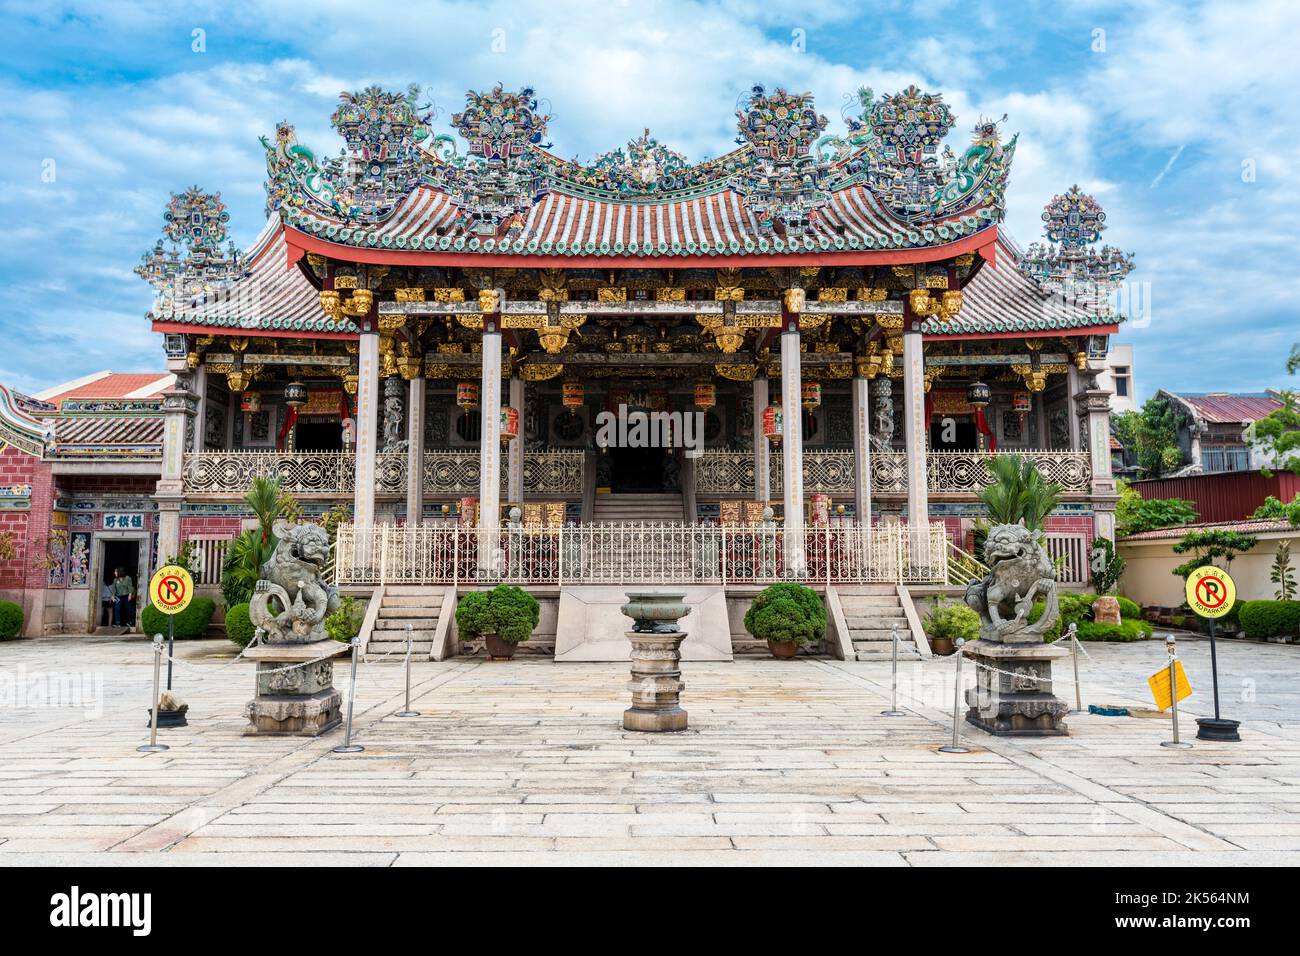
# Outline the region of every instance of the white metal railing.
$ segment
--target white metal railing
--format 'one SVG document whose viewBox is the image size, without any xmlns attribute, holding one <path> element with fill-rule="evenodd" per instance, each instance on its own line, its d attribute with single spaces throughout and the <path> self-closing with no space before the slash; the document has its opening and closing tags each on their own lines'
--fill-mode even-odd
<svg viewBox="0 0 1300 956">
<path fill-rule="evenodd" d="M 927 487 L 931 493 L 975 493 L 992 483 L 985 463 L 999 452 L 927 452 Z M 747 494 L 754 492 L 754 467 L 752 450 L 712 449 L 704 451 L 695 466 L 697 494 Z M 852 494 L 854 490 L 854 453 L 849 450 L 806 450 L 802 452 L 805 492 Z M 1005 452 L 1031 460 L 1045 479 L 1061 484 L 1066 494 L 1085 494 L 1091 489 L 1091 454 L 1086 451 L 1015 450 Z M 905 494 L 908 488 L 906 454 L 902 452 L 878 452 L 871 455 L 872 494 Z M 770 457 L 770 487 L 773 495 L 780 494 L 782 487 L 782 453 L 775 448 Z"/>
<path fill-rule="evenodd" d="M 217 586 L 221 579 L 225 553 L 231 541 L 231 535 L 201 535 L 188 538 L 193 547 L 193 557 L 191 565 L 196 584 L 200 586 Z"/>
<path fill-rule="evenodd" d="M 613 525 L 565 525 L 546 529 L 514 524 L 488 530 L 451 524 L 339 526 L 336 543 L 335 582 L 341 584 L 450 584 L 500 581 L 519 584 L 614 584 L 661 585 L 770 583 L 787 579 L 815 583 L 948 583 L 950 542 L 941 521 L 920 529 L 893 522 L 867 526 L 849 522 L 806 528 L 799 535 L 774 524 L 747 527 L 710 524 L 642 522 Z"/>
<path fill-rule="evenodd" d="M 252 451 L 239 450 L 185 453 L 182 477 L 186 493 L 244 494 L 255 477 L 275 479 L 291 494 L 351 494 L 355 487 L 355 454 L 335 451 Z M 523 475 L 526 495 L 577 495 L 583 492 L 584 456 L 582 450 L 545 450 L 525 453 Z M 480 457 L 477 451 L 426 450 L 424 454 L 424 489 L 428 494 L 453 496 L 479 493 Z M 376 455 L 376 493 L 403 496 L 406 490 L 407 454 L 387 452 Z M 502 454 L 501 489 L 505 490 L 508 479 L 508 455 Z"/>
</svg>

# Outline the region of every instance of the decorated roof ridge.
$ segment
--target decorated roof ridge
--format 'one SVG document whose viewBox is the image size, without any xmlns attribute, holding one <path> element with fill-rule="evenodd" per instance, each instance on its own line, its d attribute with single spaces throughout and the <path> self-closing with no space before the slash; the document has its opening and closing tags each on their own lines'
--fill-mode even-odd
<svg viewBox="0 0 1300 956">
<path fill-rule="evenodd" d="M 1134 266 L 1134 255 L 1108 245 L 1096 247 L 1106 226 L 1106 214 L 1094 196 L 1083 192 L 1076 183 L 1064 193 L 1055 195 L 1045 206 L 1041 215 L 1046 242 L 1033 242 L 1020 259 L 1019 268 L 1046 289 L 1072 298 L 1094 300 L 1099 308 L 1104 301 L 1109 309 L 1109 301 Z"/>
<path fill-rule="evenodd" d="M 4 386 L 0 384 L 0 443 L 11 445 L 28 454 L 37 457 L 41 456 L 52 439 L 53 433 L 51 426 L 39 420 L 22 407 L 21 398 Z"/>
<path fill-rule="evenodd" d="M 998 124 L 981 119 L 969 148 L 960 156 L 939 147 L 955 120 L 940 96 L 914 88 L 874 100 L 869 89 L 858 90 L 861 116 L 850 120 L 848 137 L 823 135 L 828 120 L 817 112 L 811 94 L 755 86 L 742 96 L 736 109 L 739 149 L 694 164 L 648 133 L 585 163 L 558 159 L 544 141 L 551 117 L 531 88 L 508 92 L 499 85 L 487 93 L 468 93 L 466 110 L 451 116 L 452 126 L 468 146 L 462 155 L 451 136 L 434 135 L 412 94 L 390 94 L 376 88 L 344 95 L 333 120 L 347 143 L 342 158 L 323 162 L 296 140 L 292 125 L 280 123 L 273 141 L 263 138 L 268 164 L 268 209 L 296 228 L 347 245 L 469 252 L 553 253 L 528 244 L 526 224 L 552 192 L 608 203 L 659 205 L 736 192 L 751 221 L 732 252 L 758 251 L 758 240 L 766 240 L 773 251 L 811 252 L 836 233 L 819 222 L 834 193 L 864 185 L 900 225 L 904 240 L 885 242 L 888 249 L 941 243 L 923 234 L 942 223 L 963 232 L 1003 218 L 1005 188 L 1016 139 L 1002 145 Z M 449 207 L 432 234 L 421 230 L 429 191 L 439 195 L 432 205 Z M 642 253 L 651 255 L 708 253 L 713 245 L 675 251 L 667 239 Z M 577 255 L 623 254 L 594 240 L 580 243 Z M 845 249 L 880 248 L 851 231 Z M 414 224 L 415 230 L 393 227 L 398 222 Z"/>
</svg>

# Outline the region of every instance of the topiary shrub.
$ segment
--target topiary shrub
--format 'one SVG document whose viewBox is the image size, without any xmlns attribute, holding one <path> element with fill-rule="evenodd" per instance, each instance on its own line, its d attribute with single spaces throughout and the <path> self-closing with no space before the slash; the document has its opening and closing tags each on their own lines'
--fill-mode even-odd
<svg viewBox="0 0 1300 956">
<path fill-rule="evenodd" d="M 1147 639 L 1152 636 L 1153 629 L 1150 623 L 1139 619 L 1125 618 L 1117 625 L 1086 621 L 1078 622 L 1078 637 L 1082 641 L 1127 642 Z"/>
<path fill-rule="evenodd" d="M 0 601 L 0 640 L 9 640 L 17 637 L 22 631 L 24 617 L 22 607 L 14 602 Z"/>
<path fill-rule="evenodd" d="M 227 636 L 233 643 L 242 648 L 247 647 L 252 641 L 255 634 L 255 629 L 249 618 L 249 603 L 240 603 L 228 608 L 225 617 L 225 625 Z"/>
<path fill-rule="evenodd" d="M 947 639 L 955 642 L 959 638 L 966 641 L 972 641 L 978 638 L 981 622 L 978 614 L 967 605 L 959 603 L 947 604 L 940 602 L 923 619 L 922 626 L 927 636 L 933 639 Z"/>
<path fill-rule="evenodd" d="M 205 636 L 215 610 L 215 603 L 213 599 L 205 597 L 195 597 L 184 610 L 174 616 L 174 636 L 178 639 L 200 638 Z M 143 608 L 140 617 L 142 632 L 148 635 L 161 634 L 166 636 L 168 632 L 168 616 L 158 611 L 151 603 Z"/>
<path fill-rule="evenodd" d="M 794 583 L 779 583 L 766 588 L 758 594 L 744 618 L 744 625 L 747 631 L 756 638 L 777 643 L 791 643 L 800 646 L 819 641 L 825 637 L 827 625 L 826 611 L 821 599 L 813 589 Z"/>
<path fill-rule="evenodd" d="M 1126 619 L 1131 618 L 1137 619 L 1141 617 L 1141 608 L 1133 601 L 1124 597 L 1116 596 L 1119 606 L 1121 617 Z"/>
<path fill-rule="evenodd" d="M 489 592 L 473 591 L 461 597 L 456 610 L 457 627 L 462 637 L 474 638 L 491 632 L 504 640 L 514 643 L 524 642 L 532 633 L 540 620 L 540 606 L 534 597 L 516 586 L 502 584 Z"/>
<path fill-rule="evenodd" d="M 1261 639 L 1284 635 L 1294 635 L 1300 633 L 1300 601 L 1255 600 L 1238 603 L 1240 624 L 1249 638 Z"/>
</svg>

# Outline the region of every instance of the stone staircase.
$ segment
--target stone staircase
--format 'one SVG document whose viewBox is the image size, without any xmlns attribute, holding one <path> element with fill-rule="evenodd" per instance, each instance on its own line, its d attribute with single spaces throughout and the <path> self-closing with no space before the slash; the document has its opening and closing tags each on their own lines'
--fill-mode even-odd
<svg viewBox="0 0 1300 956">
<path fill-rule="evenodd" d="M 446 590 L 442 587 L 411 585 L 386 585 L 365 652 L 368 661 L 385 660 L 399 663 L 404 659 L 406 639 L 406 625 L 412 625 L 412 659 L 428 659 L 432 649 Z"/>
<path fill-rule="evenodd" d="M 900 638 L 899 660 L 916 660 L 920 658 L 902 602 L 894 585 L 859 585 L 837 587 L 837 590 L 857 661 L 889 660 L 891 656 L 891 627 L 897 626 Z"/>
<path fill-rule="evenodd" d="M 683 521 L 683 500 L 680 493 L 627 493 L 596 495 L 593 519 L 598 523 L 650 522 L 670 522 L 679 523 Z"/>
</svg>

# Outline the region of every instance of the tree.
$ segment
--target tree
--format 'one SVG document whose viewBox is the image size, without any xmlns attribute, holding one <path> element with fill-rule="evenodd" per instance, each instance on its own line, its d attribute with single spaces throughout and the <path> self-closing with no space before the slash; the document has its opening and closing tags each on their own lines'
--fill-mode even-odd
<svg viewBox="0 0 1300 956">
<path fill-rule="evenodd" d="M 978 496 L 988 509 L 991 521 L 995 524 L 1014 524 L 1022 521 L 1029 530 L 1041 530 L 1044 520 L 1055 508 L 1059 501 L 1063 488 L 1060 484 L 1046 481 L 1031 461 L 1012 454 L 992 456 L 986 463 L 993 482 L 979 492 Z"/>
<path fill-rule="evenodd" d="M 246 602 L 251 598 L 263 564 L 272 556 L 278 543 L 274 530 L 275 523 L 282 517 L 297 519 L 302 513 L 296 501 L 282 489 L 278 481 L 259 477 L 254 479 L 243 501 L 257 518 L 258 528 L 246 531 L 234 538 L 227 547 L 223 564 L 221 588 L 227 607 Z"/>
<path fill-rule="evenodd" d="M 1126 566 L 1125 558 L 1117 554 L 1113 543 L 1109 538 L 1097 537 L 1092 543 L 1092 555 L 1090 564 L 1091 576 L 1094 591 L 1098 594 L 1107 594 L 1117 586 Z"/>
<path fill-rule="evenodd" d="M 1285 503 L 1276 497 L 1271 495 L 1267 497 L 1264 503 L 1251 514 L 1251 520 L 1286 520 L 1293 526 L 1300 527 L 1300 492 L 1296 496 L 1290 503 Z"/>
<path fill-rule="evenodd" d="M 1146 477 L 1156 477 L 1176 470 L 1184 461 L 1178 438 L 1183 419 L 1182 413 L 1165 398 L 1153 397 L 1143 404 L 1140 412 L 1123 412 L 1112 417 L 1112 428 L 1122 444 L 1136 453 L 1138 465 Z"/>
<path fill-rule="evenodd" d="M 1116 507 L 1117 537 L 1125 537 L 1146 531 L 1195 523 L 1199 516 L 1194 502 L 1180 498 L 1146 500 L 1123 480 L 1117 482 L 1120 498 Z"/>
<path fill-rule="evenodd" d="M 1289 601 L 1294 599 L 1296 594 L 1296 585 L 1291 560 L 1289 543 L 1283 542 L 1278 545 L 1271 570 L 1270 577 L 1271 582 L 1279 586 L 1275 594 L 1276 599 L 1280 601 Z"/>
<path fill-rule="evenodd" d="M 1280 396 L 1283 406 L 1253 424 L 1248 431 L 1248 440 L 1252 447 L 1263 453 L 1274 467 L 1300 474 L 1300 399 L 1295 392 L 1285 391 Z M 1262 469 L 1267 475 L 1269 469 Z"/>
<path fill-rule="evenodd" d="M 1216 559 L 1224 558 L 1224 570 L 1230 570 L 1231 563 L 1238 554 L 1250 551 L 1258 544 L 1258 537 L 1234 531 L 1219 529 L 1202 529 L 1189 532 L 1179 543 L 1173 546 L 1173 551 L 1178 554 L 1194 554 L 1193 558 L 1173 569 L 1172 573 L 1186 579 L 1197 569 L 1214 564 Z"/>
</svg>

